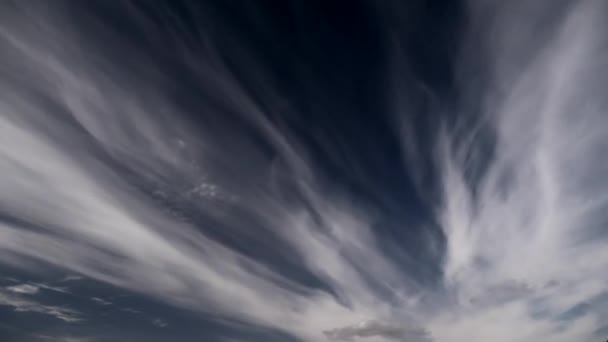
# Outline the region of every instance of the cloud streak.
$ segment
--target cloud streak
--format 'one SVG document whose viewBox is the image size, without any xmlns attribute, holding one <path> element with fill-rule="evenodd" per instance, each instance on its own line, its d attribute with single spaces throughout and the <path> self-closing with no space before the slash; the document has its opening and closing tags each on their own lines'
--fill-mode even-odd
<svg viewBox="0 0 608 342">
<path fill-rule="evenodd" d="M 109 301 L 101 298 L 96 297 L 92 297 L 91 300 L 96 303 L 103 306 L 110 305 L 113 303 Z"/>
<path fill-rule="evenodd" d="M 81 314 L 77 311 L 69 308 L 50 305 L 45 305 L 31 299 L 19 296 L 6 291 L 0 291 L 0 305 L 12 307 L 15 312 L 32 312 L 50 316 L 68 323 L 74 323 L 82 320 Z M 33 294 L 30 292 L 25 292 L 28 294 Z"/>
<path fill-rule="evenodd" d="M 23 284 L 19 285 L 11 286 L 6 287 L 6 290 L 17 293 L 26 294 L 34 294 L 38 293 L 39 289 L 37 286 L 35 286 L 28 284 Z"/>
</svg>

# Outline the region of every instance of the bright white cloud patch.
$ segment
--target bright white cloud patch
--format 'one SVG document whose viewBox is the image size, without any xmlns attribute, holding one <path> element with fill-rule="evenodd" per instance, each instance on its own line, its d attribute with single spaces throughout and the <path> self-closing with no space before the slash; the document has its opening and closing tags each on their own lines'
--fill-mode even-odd
<svg viewBox="0 0 608 342">
<path fill-rule="evenodd" d="M 20 285 L 10 286 L 6 287 L 6 290 L 17 293 L 26 294 L 34 294 L 38 292 L 40 287 L 28 284 L 22 284 Z"/>
</svg>

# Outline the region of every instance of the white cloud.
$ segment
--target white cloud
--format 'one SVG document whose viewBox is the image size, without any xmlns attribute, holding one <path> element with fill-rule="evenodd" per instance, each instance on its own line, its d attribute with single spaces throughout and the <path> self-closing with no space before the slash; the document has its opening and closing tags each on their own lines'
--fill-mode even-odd
<svg viewBox="0 0 608 342">
<path fill-rule="evenodd" d="M 105 305 L 110 305 L 113 303 L 109 301 L 98 297 L 92 297 L 91 300 L 100 305 L 107 306 Z"/>
<path fill-rule="evenodd" d="M 477 31 L 476 40 L 482 32 L 492 32 L 483 43 L 488 50 L 470 53 L 488 53 L 489 81 L 480 85 L 484 124 L 490 123 L 495 133 L 495 148 L 481 178 L 472 181 L 466 177 L 480 164 L 474 153 L 479 136 L 459 137 L 460 145 L 449 136 L 440 155 L 442 161 L 444 205 L 441 209 L 441 222 L 447 238 L 446 285 L 457 298 L 458 307 L 440 315 L 432 330 L 439 342 L 451 338 L 456 340 L 529 341 L 547 340 L 576 341 L 589 340 L 599 321 L 596 313 L 590 312 L 565 324 L 556 318 L 578 304 L 592 300 L 606 290 L 608 279 L 604 271 L 608 266 L 607 237 L 600 227 L 607 222 L 608 197 L 604 195 L 608 189 L 603 173 L 608 167 L 603 151 L 608 147 L 608 103 L 602 91 L 608 84 L 604 61 L 607 38 L 605 21 L 606 5 L 599 1 L 580 1 L 562 17 L 552 8 L 556 3 L 516 1 L 505 6 L 500 15 L 488 19 L 481 5 L 472 1 L 473 7 L 480 11 L 477 26 L 486 30 Z"/>
<path fill-rule="evenodd" d="M 38 293 L 40 287 L 29 284 L 20 284 L 22 285 L 18 285 L 10 286 L 6 287 L 6 290 L 17 293 L 26 294 L 34 294 Z"/>
<path fill-rule="evenodd" d="M 24 298 L 7 292 L 0 291 L 0 305 L 12 307 L 16 312 L 32 312 L 52 316 L 58 319 L 70 323 L 82 321 L 81 314 L 77 311 L 69 308 L 49 305 L 45 305 L 33 300 Z"/>
<path fill-rule="evenodd" d="M 43 283 L 32 283 L 32 285 L 34 285 L 39 288 L 51 291 L 63 293 L 70 293 L 68 289 L 69 288 L 64 287 L 54 286 Z"/>
</svg>

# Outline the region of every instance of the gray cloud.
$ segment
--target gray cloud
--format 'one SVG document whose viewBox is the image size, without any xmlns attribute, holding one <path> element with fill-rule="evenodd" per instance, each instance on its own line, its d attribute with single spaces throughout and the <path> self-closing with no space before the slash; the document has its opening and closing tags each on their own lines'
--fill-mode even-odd
<svg viewBox="0 0 608 342">
<path fill-rule="evenodd" d="M 121 310 L 125 312 L 131 313 L 134 314 L 140 314 L 144 313 L 142 311 L 131 308 L 122 308 Z"/>
<path fill-rule="evenodd" d="M 66 282 L 82 280 L 84 278 L 81 276 L 73 275 L 69 275 L 58 281 L 61 282 Z"/>
<path fill-rule="evenodd" d="M 421 328 L 413 328 L 400 324 L 392 324 L 375 321 L 364 321 L 354 325 L 332 329 L 324 332 L 327 337 L 331 340 L 340 341 L 351 341 L 359 339 L 375 338 L 377 337 L 392 341 L 423 342 L 430 342 L 432 340 L 428 332 Z"/>
<path fill-rule="evenodd" d="M 65 293 L 69 293 L 68 289 L 64 287 L 53 286 L 43 283 L 35 283 L 26 283 L 18 285 L 8 286 L 7 285 L 6 290 L 17 293 L 26 294 L 34 294 L 38 293 L 42 289 L 57 292 Z"/>
<path fill-rule="evenodd" d="M 156 318 L 152 321 L 153 325 L 154 325 L 161 328 L 164 328 L 168 326 L 168 324 L 165 320 L 158 318 Z"/>
<path fill-rule="evenodd" d="M 39 335 L 33 335 L 37 342 L 38 341 L 60 342 L 91 342 L 95 341 L 95 338 L 89 337 L 85 337 L 65 336 L 61 336 Z"/>
</svg>

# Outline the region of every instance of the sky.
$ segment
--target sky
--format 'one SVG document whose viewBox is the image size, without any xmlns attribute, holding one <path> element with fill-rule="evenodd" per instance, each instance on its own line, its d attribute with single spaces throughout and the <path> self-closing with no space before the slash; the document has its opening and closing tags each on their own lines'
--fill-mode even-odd
<svg viewBox="0 0 608 342">
<path fill-rule="evenodd" d="M 228 1 L 136 0 L 84 1 L 5 0 L 0 3 L 0 340 L 10 342 L 129 342 L 133 341 L 290 342 L 605 341 L 608 337 L 608 141 L 608 2 L 601 0 L 308 1 L 290 0 Z"/>
</svg>

